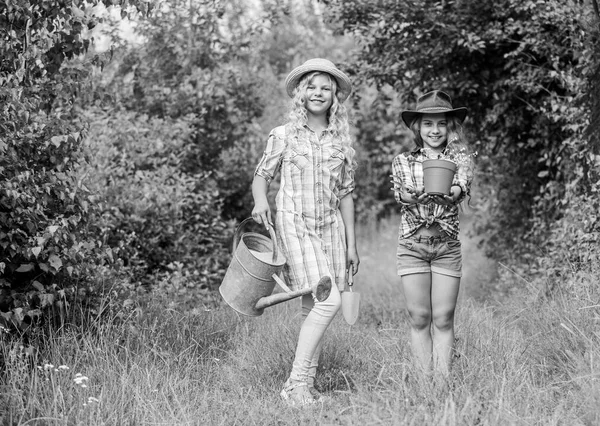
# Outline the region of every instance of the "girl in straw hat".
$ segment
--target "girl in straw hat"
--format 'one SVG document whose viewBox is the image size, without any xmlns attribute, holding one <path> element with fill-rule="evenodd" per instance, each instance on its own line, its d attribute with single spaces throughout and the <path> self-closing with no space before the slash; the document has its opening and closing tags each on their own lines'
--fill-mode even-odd
<svg viewBox="0 0 600 426">
<path fill-rule="evenodd" d="M 303 319 L 291 372 L 281 391 L 282 398 L 292 405 L 312 404 L 322 398 L 313 386 L 324 333 L 341 306 L 340 289 L 344 288 L 346 272 L 356 274 L 359 264 L 354 227 L 354 150 L 351 146 L 347 113 L 343 103 L 351 91 L 351 83 L 347 75 L 326 59 L 315 58 L 307 61 L 290 72 L 286 79 L 286 90 L 292 101 L 288 124 L 272 129 L 269 135 L 265 151 L 256 169 L 252 189 L 255 205 L 252 212 L 252 218 L 268 227 L 274 225 L 267 197 L 268 187 L 279 170 L 281 175 L 280 187 L 276 197 L 275 227 L 279 246 L 287 260 L 284 273 L 291 289 L 308 288 L 323 279 L 330 279 L 333 285 L 330 295 L 324 302 L 318 302 L 310 295 L 302 297 L 302 315 Z"/>
<path fill-rule="evenodd" d="M 437 90 L 425 94 L 418 99 L 416 109 L 401 112 L 403 121 L 413 132 L 417 147 L 415 151 L 398 155 L 392 163 L 395 198 L 400 205 L 401 218 L 397 252 L 397 273 L 401 278 L 409 317 L 412 349 L 418 365 L 427 373 L 434 371 L 446 374 L 449 372 L 454 341 L 454 315 L 459 289 L 462 267 L 458 204 L 470 194 L 473 161 L 462 142 L 463 137 L 461 126 L 467 114 L 467 108 L 453 108 L 450 97 L 445 93 Z M 424 192 L 423 179 L 423 161 L 429 157 L 455 159 L 457 169 L 448 194 L 435 195 Z"/>
</svg>

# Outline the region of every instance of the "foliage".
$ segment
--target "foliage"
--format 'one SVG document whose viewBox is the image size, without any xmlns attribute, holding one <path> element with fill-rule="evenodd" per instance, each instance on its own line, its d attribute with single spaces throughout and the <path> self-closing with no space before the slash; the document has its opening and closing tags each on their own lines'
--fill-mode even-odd
<svg viewBox="0 0 600 426">
<path fill-rule="evenodd" d="M 140 65 L 131 54 L 132 69 L 138 71 L 134 97 L 138 110 L 156 115 L 166 127 L 163 134 L 153 125 L 150 129 L 166 141 L 182 122 L 193 131 L 185 131 L 186 140 L 176 139 L 177 153 L 170 144 L 169 153 L 176 159 L 163 165 L 159 159 L 124 150 L 124 156 L 102 164 L 117 172 L 114 187 L 97 185 L 102 173 L 90 174 L 91 190 L 85 186 L 84 161 L 90 160 L 89 172 L 98 171 L 95 157 L 85 157 L 81 147 L 87 135 L 89 114 L 83 117 L 81 108 L 120 92 L 120 85 L 111 93 L 96 82 L 98 65 L 102 69 L 114 52 L 87 54 L 93 29 L 107 17 L 98 15 L 98 4 L 117 8 L 121 1 L 58 1 L 36 2 L 11 0 L 0 5 L 1 36 L 0 93 L 2 100 L 1 178 L 0 255 L 1 280 L 0 307 L 4 321 L 20 326 L 41 314 L 41 309 L 57 305 L 62 310 L 79 284 L 83 290 L 88 267 L 127 266 L 135 282 L 141 272 L 162 275 L 166 269 L 180 273 L 185 264 L 186 285 L 213 286 L 223 271 L 223 238 L 227 237 L 224 222 L 219 219 L 221 200 L 210 173 L 218 169 L 220 152 L 245 135 L 245 126 L 262 110 L 253 94 L 252 73 L 237 63 L 248 40 L 226 41 L 220 35 L 226 3 L 209 1 L 195 4 L 196 11 L 180 22 L 183 2 L 149 15 L 155 5 L 151 2 L 125 1 L 119 17 L 133 17 L 147 24 L 144 34 L 151 42 L 164 39 L 164 44 L 146 43 L 146 61 Z M 149 119 L 127 116 L 123 128 L 137 132 Z M 231 194 L 240 193 L 240 182 L 229 182 Z M 136 137 L 129 133 L 115 143 L 128 142 Z M 132 164 L 143 168 L 132 173 L 124 168 Z M 144 189 L 146 198 L 132 192 Z M 120 122 L 116 116 L 102 122 Z M 171 11 L 169 25 L 163 17 Z M 150 93 L 140 95 L 140 88 L 145 88 Z M 165 154 L 155 149 L 150 156 Z M 115 205 L 106 209 L 107 199 Z M 112 100 L 127 100 L 115 95 Z M 115 146 L 108 143 L 105 152 Z M 237 36 L 247 37 L 242 30 Z"/>
<path fill-rule="evenodd" d="M 238 33 L 225 32 L 224 27 L 232 17 L 225 7 L 232 2 L 210 0 L 191 3 L 179 0 L 160 6 L 149 18 L 140 21 L 134 28 L 135 32 L 144 41 L 138 45 L 125 45 L 117 51 L 118 62 L 109 86 L 114 102 L 134 111 L 158 118 L 173 118 L 186 117 L 192 128 L 184 148 L 185 153 L 181 169 L 188 173 L 195 173 L 219 170 L 221 152 L 233 146 L 235 142 L 244 139 L 253 120 L 261 114 L 263 106 L 257 93 L 258 82 L 256 69 L 244 60 L 247 54 L 250 34 L 244 34 L 240 28 L 233 26 Z"/>
<path fill-rule="evenodd" d="M 179 166 L 182 173 L 209 176 L 222 203 L 221 213 L 224 219 L 247 217 L 252 207 L 250 184 L 262 143 L 255 122 L 262 112 L 265 100 L 260 91 L 259 68 L 249 57 L 251 40 L 259 35 L 263 24 L 262 17 L 246 25 L 247 5 L 233 1 L 206 1 L 191 3 L 180 1 L 158 8 L 148 19 L 140 20 L 133 30 L 142 40 L 141 44 L 124 44 L 116 50 L 115 62 L 108 67 L 109 80 L 101 89 L 110 95 L 111 103 L 148 116 L 168 120 L 184 119 L 190 127 L 178 154 L 181 160 Z"/>
<path fill-rule="evenodd" d="M 413 147 L 411 132 L 398 126 L 397 121 L 400 114 L 401 105 L 396 94 L 387 87 L 383 87 L 378 90 L 371 86 L 358 87 L 354 95 L 356 110 L 356 120 L 354 127 L 356 133 L 357 151 L 357 162 L 358 166 L 355 174 L 356 186 L 356 198 L 355 203 L 357 220 L 361 222 L 377 222 L 382 217 L 388 214 L 396 203 L 393 197 L 389 183 L 393 158 L 400 152 L 410 151 Z"/>
<path fill-rule="evenodd" d="M 332 8 L 331 22 L 338 22 L 340 31 L 355 34 L 359 48 L 352 67 L 362 81 L 373 81 L 378 88 L 390 85 L 408 101 L 429 90 L 440 87 L 452 94 L 455 104 L 469 106 L 468 126 L 476 149 L 480 154 L 479 162 L 483 171 L 478 176 L 487 183 L 492 217 L 487 226 L 491 244 L 496 248 L 523 247 L 522 235 L 529 230 L 533 240 L 544 238 L 546 227 L 532 227 L 530 222 L 539 216 L 546 225 L 561 216 L 568 189 L 575 181 L 588 188 L 592 180 L 590 158 L 591 147 L 582 136 L 586 126 L 586 84 L 597 68 L 593 58 L 598 50 L 597 29 L 588 25 L 592 8 L 579 1 L 530 1 L 505 0 L 483 4 L 477 1 L 449 1 L 419 0 L 412 2 L 381 1 L 374 3 L 353 0 L 349 1 L 326 1 Z"/>
<path fill-rule="evenodd" d="M 0 308 L 4 319 L 17 325 L 40 315 L 41 309 L 57 304 L 60 309 L 68 293 L 60 283 L 72 278 L 80 278 L 84 271 L 85 259 L 96 247 L 94 241 L 86 236 L 84 228 L 92 205 L 90 195 L 73 172 L 82 159 L 79 147 L 83 138 L 85 129 L 83 124 L 72 119 L 67 121 L 59 113 L 47 113 L 42 110 L 37 110 L 36 99 L 21 100 L 15 90 L 1 88 L 4 106 L 0 120 L 3 124 L 4 135 L 0 141 L 0 168 L 2 183 L 0 194 L 0 285 L 1 289 Z"/>
<path fill-rule="evenodd" d="M 61 310 L 72 292 L 72 281 L 83 278 L 87 256 L 97 247 L 85 232 L 87 216 L 93 208 L 90 196 L 75 175 L 74 171 L 82 161 L 80 145 L 86 133 L 86 125 L 75 106 L 79 92 L 85 89 L 86 66 L 62 67 L 65 62 L 85 52 L 89 45 L 87 31 L 96 25 L 97 20 L 89 11 L 93 5 L 70 1 L 44 1 L 9 0 L 0 5 L 0 122 L 0 299 L 1 323 L 23 327 L 42 314 L 42 310 L 56 305 Z"/>
<path fill-rule="evenodd" d="M 189 117 L 160 119 L 123 111 L 103 111 L 96 109 L 89 112 L 89 120 L 92 124 L 86 143 L 86 151 L 94 160 L 85 172 L 89 187 L 99 200 L 98 209 L 90 227 L 102 245 L 110 249 L 112 260 L 130 272 L 133 283 L 153 283 L 163 275 L 169 276 L 171 272 L 187 275 L 186 286 L 199 289 L 217 287 L 226 267 L 226 245 L 231 236 L 227 231 L 227 225 L 221 218 L 221 204 L 215 184 L 208 173 L 188 174 L 183 169 L 184 147 L 193 129 Z"/>
</svg>

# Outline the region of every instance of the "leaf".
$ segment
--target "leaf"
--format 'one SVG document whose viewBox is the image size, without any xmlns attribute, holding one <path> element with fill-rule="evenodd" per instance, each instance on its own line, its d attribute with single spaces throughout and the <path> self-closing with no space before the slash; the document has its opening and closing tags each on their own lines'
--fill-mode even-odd
<svg viewBox="0 0 600 426">
<path fill-rule="evenodd" d="M 18 322 L 18 324 L 22 323 L 24 316 L 23 309 L 21 308 L 16 308 L 12 310 L 13 314 L 13 316 Z"/>
<path fill-rule="evenodd" d="M 59 147 L 64 140 L 68 139 L 64 136 L 53 136 L 51 139 L 52 144 L 57 147 Z"/>
<path fill-rule="evenodd" d="M 32 252 L 36 258 L 38 257 L 42 249 L 42 247 L 34 247 L 32 250 Z"/>
<path fill-rule="evenodd" d="M 28 263 L 26 264 L 22 264 L 17 268 L 15 272 L 25 273 L 30 271 L 34 269 L 34 264 L 32 263 Z"/>
<path fill-rule="evenodd" d="M 539 172 L 537 176 L 541 178 L 547 177 L 549 175 L 549 171 L 548 170 L 544 170 L 544 171 Z"/>
<path fill-rule="evenodd" d="M 53 268 L 58 271 L 62 266 L 62 262 L 60 258 L 56 255 L 52 254 L 48 259 L 48 261 Z"/>
<path fill-rule="evenodd" d="M 32 318 L 36 318 L 41 316 L 42 314 L 41 310 L 37 309 L 32 309 L 27 312 L 27 315 Z"/>
<path fill-rule="evenodd" d="M 36 280 L 34 280 L 32 284 L 32 286 L 36 289 L 41 292 L 45 290 L 44 285 L 39 282 Z"/>
<path fill-rule="evenodd" d="M 54 302 L 55 296 L 52 294 L 42 294 L 41 296 L 40 294 L 41 306 L 43 308 L 49 306 L 51 306 Z"/>
</svg>

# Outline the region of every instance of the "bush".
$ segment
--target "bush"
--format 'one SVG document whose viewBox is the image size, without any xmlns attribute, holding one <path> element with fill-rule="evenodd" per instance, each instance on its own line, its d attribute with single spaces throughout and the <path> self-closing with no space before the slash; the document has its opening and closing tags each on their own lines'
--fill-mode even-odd
<svg viewBox="0 0 600 426">
<path fill-rule="evenodd" d="M 40 108 L 40 100 L 35 98 L 26 99 L 17 88 L 0 88 L 0 98 L 4 106 L 0 112 L 2 136 L 0 140 L 0 302 L 1 322 L 22 328 L 41 315 L 43 310 L 55 305 L 61 310 L 76 281 L 85 276 L 86 260 L 97 248 L 95 242 L 87 235 L 85 227 L 88 215 L 93 209 L 92 199 L 74 172 L 83 159 L 80 146 L 85 133 L 85 122 L 62 111 L 46 112 Z"/>
<path fill-rule="evenodd" d="M 93 264 L 103 256 L 96 243 L 87 233 L 86 220 L 94 208 L 93 200 L 82 185 L 76 171 L 82 161 L 81 145 L 87 127 L 78 110 L 80 95 L 89 89 L 89 72 L 91 63 L 73 61 L 86 52 L 90 44 L 89 31 L 98 23 L 91 4 L 51 0 L 47 1 L 9 1 L 0 5 L 0 132 L 0 323 L 24 329 L 46 309 L 56 307 L 62 312 L 78 282 L 86 277 L 89 258 Z M 130 0 L 129 4 L 135 7 L 138 0 Z"/>
<path fill-rule="evenodd" d="M 114 260 L 117 264 L 129 270 L 135 283 L 150 284 L 154 281 L 153 275 L 174 272 L 189 277 L 188 285 L 213 288 L 219 283 L 226 266 L 227 259 L 225 245 L 231 235 L 226 224 L 221 218 L 221 201 L 214 181 L 209 173 L 187 174 L 181 170 L 182 154 L 191 132 L 189 123 L 185 117 L 177 120 L 150 118 L 130 112 L 94 110 L 90 114 L 91 126 L 86 148 L 94 159 L 88 169 L 90 188 L 100 198 L 100 208 L 93 227 L 102 245 L 110 248 Z"/>
</svg>

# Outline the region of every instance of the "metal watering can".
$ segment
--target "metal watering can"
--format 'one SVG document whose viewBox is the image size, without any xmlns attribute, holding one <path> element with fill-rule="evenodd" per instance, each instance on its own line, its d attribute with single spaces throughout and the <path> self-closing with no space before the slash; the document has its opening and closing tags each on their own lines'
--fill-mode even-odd
<svg viewBox="0 0 600 426">
<path fill-rule="evenodd" d="M 221 296 L 228 305 L 241 314 L 249 316 L 260 316 L 265 308 L 308 294 L 313 293 L 318 301 L 322 301 L 328 298 L 331 290 L 331 281 L 329 277 L 323 277 L 314 287 L 292 291 L 279 276 L 286 262 L 285 258 L 277 248 L 276 237 L 272 226 L 269 226 L 270 239 L 260 234 L 249 232 L 242 233 L 243 226 L 253 218 L 247 218 L 240 223 L 235 232 L 233 240 L 233 256 L 219 289 Z M 279 285 L 284 292 L 273 293 L 275 284 Z"/>
</svg>

